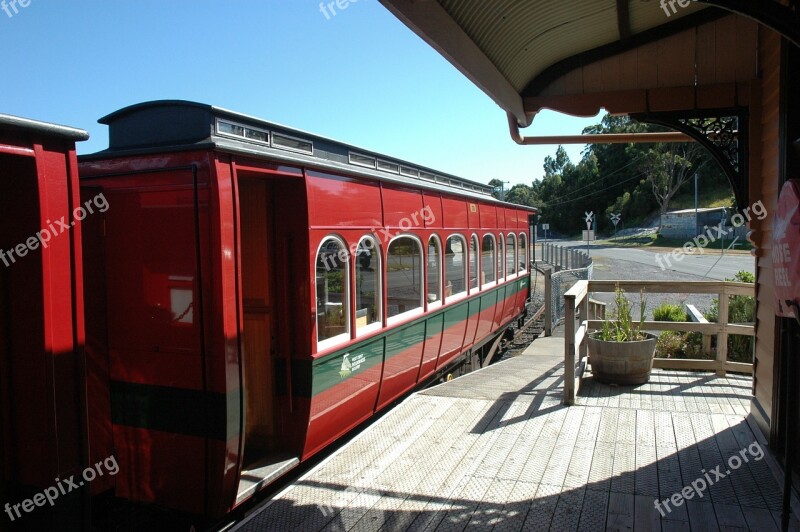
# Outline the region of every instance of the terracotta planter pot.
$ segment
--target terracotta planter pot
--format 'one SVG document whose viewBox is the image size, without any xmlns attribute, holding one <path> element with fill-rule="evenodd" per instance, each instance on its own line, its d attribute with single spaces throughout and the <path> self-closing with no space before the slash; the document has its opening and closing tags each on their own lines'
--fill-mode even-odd
<svg viewBox="0 0 800 532">
<path fill-rule="evenodd" d="M 596 338 L 597 332 L 587 335 L 588 352 L 593 376 L 600 382 L 608 384 L 634 385 L 648 382 L 652 368 L 656 344 L 656 336 L 645 332 L 646 339 L 641 341 L 627 342 L 604 341 Z"/>
</svg>

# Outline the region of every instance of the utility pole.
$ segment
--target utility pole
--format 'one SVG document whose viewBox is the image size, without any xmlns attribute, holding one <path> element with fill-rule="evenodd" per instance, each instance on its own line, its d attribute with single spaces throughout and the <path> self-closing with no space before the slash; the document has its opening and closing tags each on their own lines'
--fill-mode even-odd
<svg viewBox="0 0 800 532">
<path fill-rule="evenodd" d="M 698 175 L 696 172 L 694 177 L 695 193 L 695 237 L 699 234 L 698 226 L 699 228 L 698 211 Z"/>
<path fill-rule="evenodd" d="M 510 184 L 510 181 L 500 181 L 500 187 L 499 193 L 500 197 L 500 201 L 505 201 L 505 189 L 504 185 L 506 184 Z"/>
</svg>

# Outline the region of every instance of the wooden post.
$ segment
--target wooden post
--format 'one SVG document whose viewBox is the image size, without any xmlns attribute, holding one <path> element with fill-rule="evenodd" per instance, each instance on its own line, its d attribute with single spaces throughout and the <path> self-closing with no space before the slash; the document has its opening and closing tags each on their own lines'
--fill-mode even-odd
<svg viewBox="0 0 800 532">
<path fill-rule="evenodd" d="M 718 318 L 718 324 L 724 328 L 717 336 L 717 352 L 716 356 L 717 366 L 716 376 L 726 376 L 725 365 L 727 361 L 728 341 L 728 334 L 726 328 L 729 321 L 729 297 L 727 293 L 726 287 L 724 283 L 719 295 Z"/>
<path fill-rule="evenodd" d="M 564 326 L 565 342 L 564 390 L 564 404 L 568 406 L 575 404 L 575 340 L 575 294 L 566 293 L 565 296 L 565 322 Z"/>
<path fill-rule="evenodd" d="M 552 335 L 552 314 L 553 310 L 552 305 L 552 269 L 547 269 L 545 272 L 545 291 L 544 289 L 545 307 L 544 336 L 548 337 Z"/>
</svg>

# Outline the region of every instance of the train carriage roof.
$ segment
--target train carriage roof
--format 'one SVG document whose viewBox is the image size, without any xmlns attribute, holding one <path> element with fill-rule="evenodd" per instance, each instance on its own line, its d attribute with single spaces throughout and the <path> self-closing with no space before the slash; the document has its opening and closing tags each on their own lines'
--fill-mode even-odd
<svg viewBox="0 0 800 532">
<path fill-rule="evenodd" d="M 35 134 L 42 137 L 50 137 L 64 139 L 70 141 L 84 141 L 89 138 L 89 134 L 84 130 L 56 124 L 45 122 L 4 114 L 0 114 L 0 129 L 17 131 Z"/>
<path fill-rule="evenodd" d="M 114 156 L 131 155 L 195 149 L 212 149 L 244 155 L 265 157 L 287 163 L 375 179 L 463 196 L 486 202 L 499 203 L 527 210 L 534 210 L 529 207 L 501 202 L 492 196 L 492 187 L 321 136 L 210 105 L 180 100 L 161 100 L 137 104 L 121 109 L 102 118 L 98 122 L 109 126 L 109 149 L 93 154 L 80 156 L 80 160 L 95 160 Z"/>
</svg>

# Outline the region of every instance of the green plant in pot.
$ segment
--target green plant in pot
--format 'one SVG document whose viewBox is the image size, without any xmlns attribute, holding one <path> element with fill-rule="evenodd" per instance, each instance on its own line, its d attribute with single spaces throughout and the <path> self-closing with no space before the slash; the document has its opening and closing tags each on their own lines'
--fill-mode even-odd
<svg viewBox="0 0 800 532">
<path fill-rule="evenodd" d="M 638 322 L 633 319 L 631 304 L 624 292 L 618 285 L 615 290 L 611 311 L 607 313 L 601 329 L 591 333 L 587 337 L 589 357 L 593 375 L 598 381 L 609 384 L 633 385 L 646 383 L 649 379 L 652 367 L 656 344 L 656 336 L 643 331 L 646 303 L 643 290 L 640 294 L 640 305 Z"/>
</svg>

